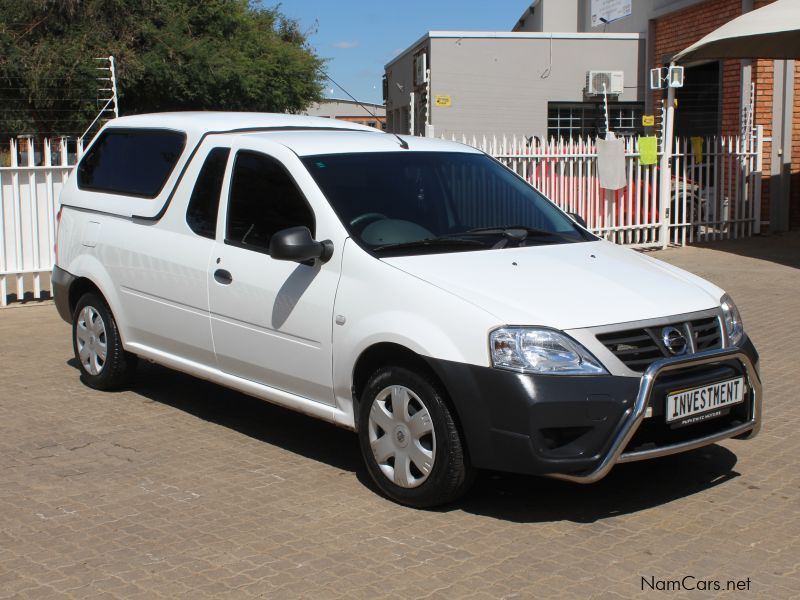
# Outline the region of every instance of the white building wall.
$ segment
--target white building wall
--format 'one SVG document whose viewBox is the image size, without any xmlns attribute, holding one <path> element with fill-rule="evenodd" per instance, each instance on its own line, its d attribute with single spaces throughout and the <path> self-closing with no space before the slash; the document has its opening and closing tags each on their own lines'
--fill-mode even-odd
<svg viewBox="0 0 800 600">
<path fill-rule="evenodd" d="M 535 0 L 522 14 L 512 30 L 523 32 L 568 32 L 647 33 L 649 20 L 667 13 L 685 8 L 704 0 L 631 0 L 631 16 L 610 23 L 593 26 L 591 17 L 595 0 Z"/>
<path fill-rule="evenodd" d="M 452 134 L 487 135 L 511 134 L 546 137 L 548 102 L 584 102 L 587 70 L 619 70 L 624 72 L 624 93 L 613 101 L 640 101 L 644 100 L 643 72 L 645 45 L 640 35 L 566 34 L 561 35 L 516 33 L 432 32 L 386 67 L 389 89 L 387 113 L 407 111 L 412 83 L 413 54 L 427 47 L 431 78 L 430 118 L 435 136 Z M 436 106 L 436 96 L 450 99 L 450 106 Z M 395 126 L 395 131 L 405 133 L 409 130 Z"/>
</svg>

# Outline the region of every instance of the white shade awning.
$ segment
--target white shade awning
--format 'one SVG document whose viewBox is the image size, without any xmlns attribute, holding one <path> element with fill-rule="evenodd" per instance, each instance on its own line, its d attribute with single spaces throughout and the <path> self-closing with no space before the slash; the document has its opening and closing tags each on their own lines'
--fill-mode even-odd
<svg viewBox="0 0 800 600">
<path fill-rule="evenodd" d="M 749 58 L 800 59 L 800 0 L 778 0 L 757 10 L 746 13 L 715 30 L 673 57 L 673 62 L 682 63 L 711 59 L 736 59 Z"/>
</svg>

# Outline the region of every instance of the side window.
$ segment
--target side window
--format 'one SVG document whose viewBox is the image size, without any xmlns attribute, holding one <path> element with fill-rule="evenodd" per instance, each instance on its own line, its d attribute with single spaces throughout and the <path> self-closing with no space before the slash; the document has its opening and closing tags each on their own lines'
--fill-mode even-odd
<svg viewBox="0 0 800 600">
<path fill-rule="evenodd" d="M 230 148 L 213 148 L 209 153 L 201 169 L 196 182 L 188 205 L 186 219 L 188 225 L 197 234 L 211 239 L 215 239 L 216 226 L 221 190 Z"/>
<path fill-rule="evenodd" d="M 77 182 L 80 189 L 143 197 L 152 199 L 158 196 L 174 168 L 183 151 L 186 139 L 183 133 L 169 130 L 127 129 L 110 128 L 103 132 L 98 140 L 94 143 L 78 166 Z"/>
<path fill-rule="evenodd" d="M 282 229 L 298 226 L 307 226 L 314 235 L 314 216 L 297 185 L 282 165 L 277 160 L 257 152 L 241 151 L 236 154 L 232 177 L 226 229 L 226 243 L 264 252 L 268 251 L 271 236 Z"/>
</svg>

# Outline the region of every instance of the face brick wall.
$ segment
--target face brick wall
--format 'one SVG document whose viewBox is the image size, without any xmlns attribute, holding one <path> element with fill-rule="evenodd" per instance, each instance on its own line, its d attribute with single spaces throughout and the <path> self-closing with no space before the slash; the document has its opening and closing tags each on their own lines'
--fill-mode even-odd
<svg viewBox="0 0 800 600">
<path fill-rule="evenodd" d="M 795 60 L 794 83 L 793 127 L 792 141 L 791 199 L 790 218 L 792 228 L 800 227 L 800 60 Z"/>
<path fill-rule="evenodd" d="M 687 47 L 720 26 L 742 14 L 742 0 L 707 0 L 706 1 L 655 20 L 655 38 L 653 60 L 654 66 L 662 65 L 674 54 Z M 741 107 L 741 61 L 729 60 L 722 63 L 722 78 L 720 128 L 723 135 L 740 133 Z M 755 88 L 754 125 L 763 125 L 765 138 L 772 137 L 773 88 L 774 65 L 772 60 L 758 59 L 752 61 L 751 75 Z M 794 98 L 792 148 L 791 223 L 793 227 L 800 226 L 800 60 L 795 62 Z M 763 156 L 762 218 L 768 221 L 770 200 L 769 177 L 771 170 L 771 142 L 765 142 Z M 752 8 L 757 9 L 775 0 L 754 0 Z M 655 106 L 660 106 L 661 92 L 655 92 Z"/>
<path fill-rule="evenodd" d="M 774 70 L 773 60 L 753 60 L 752 67 L 752 80 L 755 85 L 755 95 L 756 93 L 754 116 L 754 124 L 763 126 L 763 133 L 765 138 L 770 138 L 772 134 L 772 107 L 774 84 L 773 76 Z M 770 195 L 769 174 L 771 170 L 771 143 L 765 141 L 763 151 L 763 163 L 762 168 L 763 176 L 761 214 L 763 220 L 768 220 L 769 216 Z"/>
<path fill-rule="evenodd" d="M 659 65 L 678 52 L 682 50 L 717 28 L 741 14 L 741 0 L 709 0 L 655 20 L 654 64 Z M 721 100 L 721 134 L 735 134 L 739 132 L 740 112 L 740 61 L 723 61 L 721 73 L 722 81 Z M 656 106 L 660 106 L 660 94 Z"/>
</svg>

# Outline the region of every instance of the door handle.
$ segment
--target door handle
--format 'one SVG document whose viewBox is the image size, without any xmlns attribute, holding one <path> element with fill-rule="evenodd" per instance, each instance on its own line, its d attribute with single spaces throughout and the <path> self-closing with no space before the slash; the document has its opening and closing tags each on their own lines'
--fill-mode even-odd
<svg viewBox="0 0 800 600">
<path fill-rule="evenodd" d="M 219 283 L 224 285 L 228 285 L 232 283 L 233 279 L 231 274 L 229 271 L 222 269 L 217 269 L 214 273 L 214 279 Z"/>
</svg>

